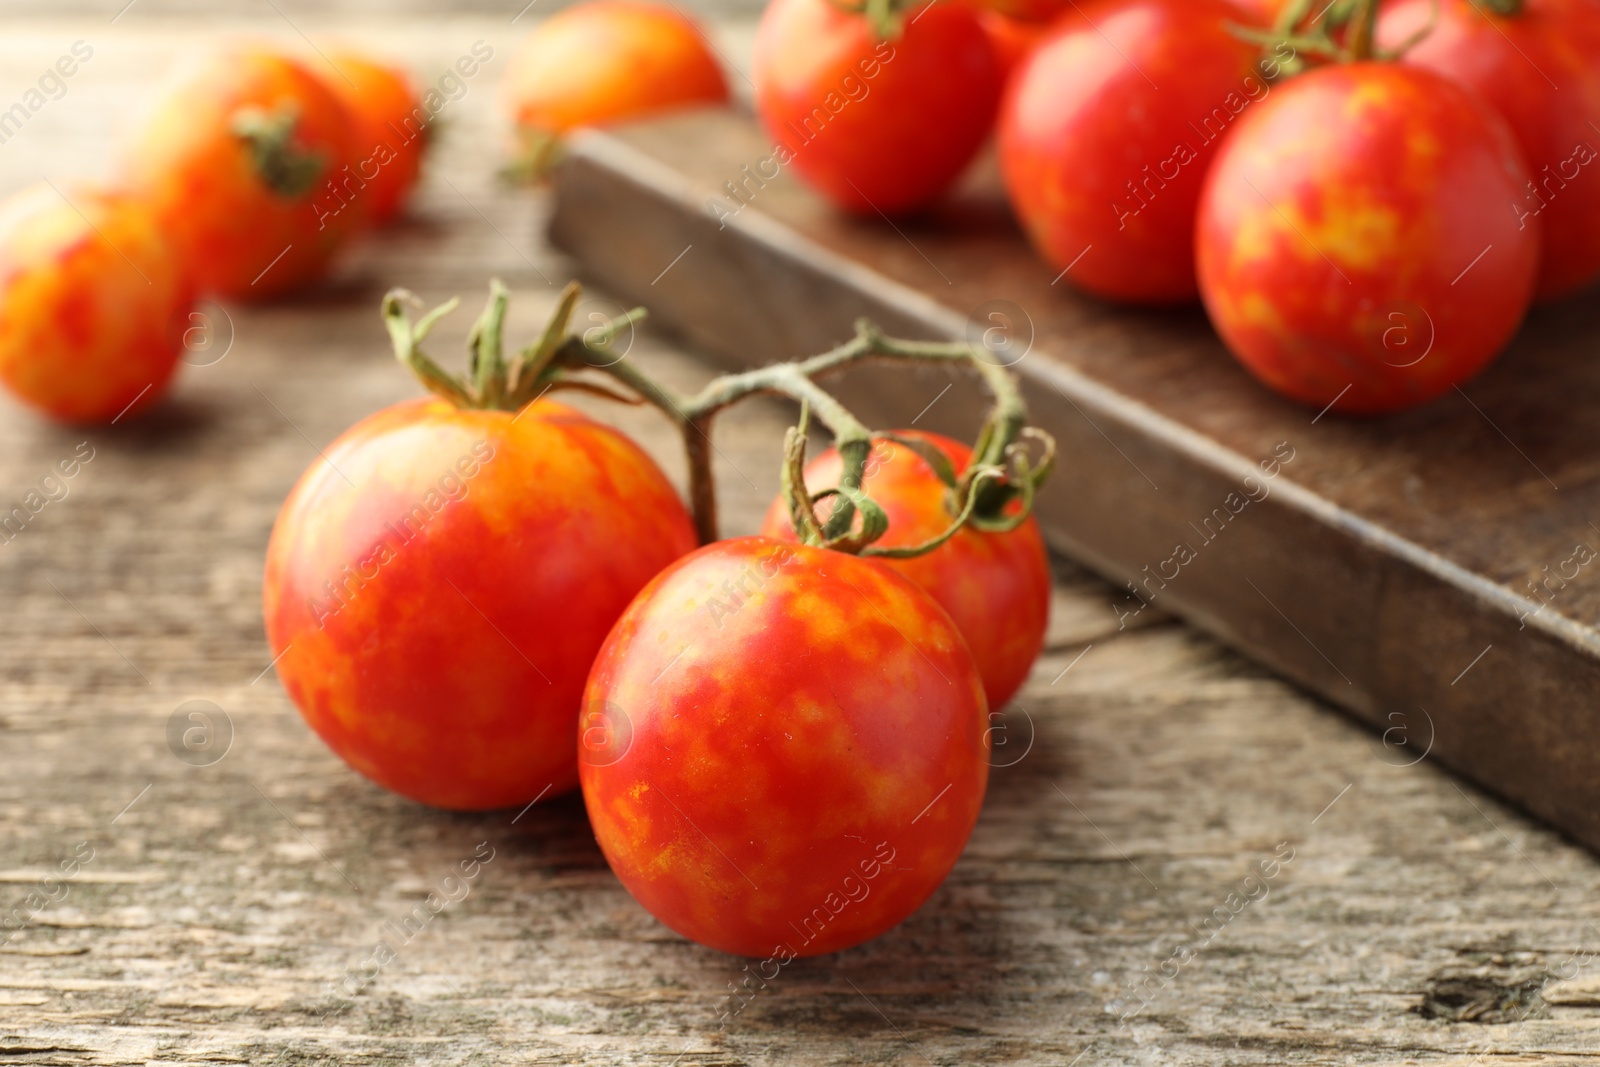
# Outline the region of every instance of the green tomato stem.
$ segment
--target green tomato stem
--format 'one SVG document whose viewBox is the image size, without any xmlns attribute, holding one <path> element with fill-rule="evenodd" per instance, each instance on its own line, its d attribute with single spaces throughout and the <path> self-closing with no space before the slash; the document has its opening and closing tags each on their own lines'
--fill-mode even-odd
<svg viewBox="0 0 1600 1067">
<path fill-rule="evenodd" d="M 327 168 L 327 158 L 321 151 L 308 151 L 294 143 L 299 124 L 299 107 L 292 102 L 284 102 L 272 111 L 253 105 L 240 108 L 231 118 L 230 131 L 247 147 L 255 173 L 275 195 L 288 200 L 299 200 L 310 192 Z"/>
</svg>

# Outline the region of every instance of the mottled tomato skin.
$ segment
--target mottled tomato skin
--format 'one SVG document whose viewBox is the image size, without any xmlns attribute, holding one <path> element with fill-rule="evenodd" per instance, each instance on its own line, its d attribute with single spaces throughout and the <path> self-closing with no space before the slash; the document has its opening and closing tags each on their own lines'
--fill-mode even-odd
<svg viewBox="0 0 1600 1067">
<path fill-rule="evenodd" d="M 1524 152 L 1532 182 L 1511 209 L 1524 224 L 1541 223 L 1543 248 L 1536 299 L 1547 300 L 1566 295 L 1590 283 L 1600 272 L 1600 5 L 1591 0 L 1528 0 L 1520 16 L 1498 16 L 1466 0 L 1442 0 L 1433 30 L 1405 54 L 1405 62 L 1434 71 L 1476 92 L 1506 119 Z M 1379 43 L 1398 47 L 1429 23 L 1434 0 L 1398 0 L 1380 7 Z"/>
<path fill-rule="evenodd" d="M 20 192 L 0 205 L 0 379 L 23 402 L 55 418 L 73 422 L 105 422 L 149 406 L 162 395 L 176 367 L 193 291 L 188 275 L 169 248 L 147 209 L 124 196 L 85 188 L 56 189 L 44 184 Z"/>
<path fill-rule="evenodd" d="M 989 533 L 966 527 L 932 553 L 906 560 L 881 560 L 929 593 L 951 617 L 966 640 L 983 679 L 989 708 L 1002 709 L 1025 681 L 1043 645 L 1048 620 L 1051 580 L 1047 555 L 1036 521 L 1031 517 L 1008 533 Z M 878 441 L 868 462 L 864 490 L 889 516 L 888 532 L 876 543 L 884 547 L 915 545 L 941 534 L 953 520 L 946 507 L 946 487 L 917 453 L 900 443 Z M 806 465 L 805 482 L 813 493 L 838 486 L 842 465 L 838 452 L 831 448 Z M 929 443 L 945 454 L 958 474 L 970 463 L 970 449 L 960 442 L 932 433 L 904 430 L 900 434 Z M 796 539 L 786 504 L 781 497 L 770 505 L 761 530 L 762 535 L 785 540 Z"/>
<path fill-rule="evenodd" d="M 1317 69 L 1275 88 L 1273 97 L 1243 117 L 1218 154 L 1202 197 L 1196 242 L 1202 293 L 1212 321 L 1235 356 L 1263 382 L 1292 400 L 1354 414 L 1387 413 L 1421 404 L 1473 376 L 1494 357 L 1519 325 L 1532 295 L 1539 254 L 1538 225 L 1522 227 L 1510 209 L 1528 178 L 1520 152 L 1504 122 L 1480 101 L 1431 72 L 1391 63 L 1361 63 Z"/>
<path fill-rule="evenodd" d="M 502 95 L 518 126 L 544 134 L 560 133 L 582 126 L 603 125 L 683 106 L 724 103 L 729 98 L 723 72 L 708 42 L 696 24 L 669 6 L 623 0 L 598 0 L 566 8 L 534 29 L 511 59 L 502 86 Z"/>
<path fill-rule="evenodd" d="M 1013 77 L 999 116 L 999 150 L 1003 175 L 1015 211 L 1039 252 L 1072 284 L 1097 295 L 1124 301 L 1163 303 L 1192 300 L 1197 293 L 1193 259 L 1194 214 L 1204 174 L 1220 138 L 1273 91 L 1257 67 L 1257 50 L 1227 30 L 1238 14 L 1220 0 L 1123 0 L 1064 15 Z"/>
<path fill-rule="evenodd" d="M 808 956 L 845 949 L 883 933 L 910 915 L 940 885 L 960 854 L 978 816 L 988 778 L 986 710 L 979 677 L 964 642 L 944 612 L 909 581 L 870 560 L 763 538 L 741 538 L 707 545 L 658 576 L 624 613 L 595 661 L 585 698 L 579 770 L 590 820 L 612 869 L 650 914 L 680 934 L 721 951 L 761 958 Z"/>
<path fill-rule="evenodd" d="M 359 204 L 343 210 L 329 183 L 352 159 L 356 142 L 352 121 L 338 97 L 300 61 L 263 46 L 242 45 L 202 56 L 178 70 L 163 88 L 130 145 L 125 167 L 129 189 L 152 206 L 162 226 L 204 291 L 232 298 L 263 299 L 295 289 L 322 274 L 331 259 L 368 222 Z M 265 181 L 246 142 L 234 130 L 240 115 L 253 109 L 271 114 L 287 106 L 299 115 L 292 143 L 297 152 L 322 157 L 321 171 L 302 194 L 284 196 Z"/>
<path fill-rule="evenodd" d="M 543 400 L 520 414 L 461 410 L 430 398 L 394 405 L 353 426 L 305 473 L 283 506 L 268 549 L 263 589 L 267 636 L 284 686 L 312 728 L 351 766 L 380 785 L 425 804 L 460 810 L 493 809 L 558 794 L 576 784 L 576 723 L 585 677 L 607 631 L 645 582 L 696 543 L 689 517 L 663 474 L 629 438 L 562 405 Z"/>
<path fill-rule="evenodd" d="M 824 0 L 772 0 L 761 18 L 754 46 L 753 73 L 758 113 L 778 149 L 778 162 L 791 165 L 810 185 L 846 211 L 868 214 L 903 214 L 931 204 L 951 186 L 974 157 L 990 132 L 1005 76 L 975 11 L 949 2 L 914 6 L 903 11 L 903 32 L 890 40 L 877 40 L 869 20 Z"/>
<path fill-rule="evenodd" d="M 407 73 L 362 52 L 340 47 L 327 53 L 330 65 L 319 69 L 327 86 L 341 99 L 353 123 L 353 153 L 348 172 L 339 177 L 341 186 L 348 179 L 350 192 L 365 199 L 370 223 L 376 226 L 389 222 L 399 214 L 418 179 L 429 140 L 429 118 Z"/>
</svg>

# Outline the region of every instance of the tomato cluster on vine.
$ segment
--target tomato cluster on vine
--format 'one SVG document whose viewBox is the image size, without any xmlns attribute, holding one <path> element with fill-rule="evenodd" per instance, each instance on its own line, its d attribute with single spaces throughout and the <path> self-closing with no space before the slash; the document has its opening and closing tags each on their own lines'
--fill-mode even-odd
<svg viewBox="0 0 1600 1067">
<path fill-rule="evenodd" d="M 526 806 L 580 786 L 598 842 L 621 881 L 664 924 L 708 946 L 752 956 L 799 956 L 839 950 L 880 934 L 908 917 L 945 879 L 975 825 L 988 780 L 989 719 L 1021 686 L 1044 644 L 1051 576 L 1031 504 L 1054 461 L 1049 436 L 1029 426 L 1016 381 L 968 345 L 896 341 L 863 322 L 853 338 L 825 354 L 712 380 L 694 394 L 677 393 L 609 344 L 640 312 L 574 335 L 569 326 L 580 292 L 569 286 L 542 336 L 508 357 L 503 336 L 509 293 L 497 282 L 470 339 L 466 373 L 447 372 L 422 347 L 453 301 L 411 322 L 407 292 L 390 293 L 383 312 L 398 358 L 434 396 L 378 411 L 342 434 L 304 474 L 281 509 L 267 551 L 263 586 L 266 630 L 279 679 L 312 728 L 349 765 L 378 784 L 422 803 L 465 811 Z M 967 368 L 994 393 L 994 408 L 972 447 L 934 434 L 869 430 L 817 381 L 867 358 Z M 759 536 L 721 539 L 708 448 L 715 414 L 748 397 L 773 393 L 799 403 L 799 423 L 787 433 L 781 491 Z M 689 508 L 654 461 L 624 434 L 551 397 L 565 390 L 655 406 L 681 429 L 689 468 Z M 805 463 L 811 419 L 833 434 L 834 448 Z"/>
</svg>

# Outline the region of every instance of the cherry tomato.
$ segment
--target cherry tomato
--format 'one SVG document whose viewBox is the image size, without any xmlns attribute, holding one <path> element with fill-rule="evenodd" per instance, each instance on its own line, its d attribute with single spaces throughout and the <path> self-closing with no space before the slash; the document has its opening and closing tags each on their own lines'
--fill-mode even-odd
<svg viewBox="0 0 1600 1067">
<path fill-rule="evenodd" d="M 1272 26 L 1290 0 L 1228 0 L 1238 10 L 1245 23 L 1265 27 Z"/>
<path fill-rule="evenodd" d="M 614 871 L 645 909 L 678 933 L 722 951 L 750 956 L 808 956 L 845 949 L 881 934 L 909 916 L 941 883 L 959 856 L 978 816 L 988 778 L 986 712 L 980 680 L 964 641 L 944 612 L 915 585 L 872 560 L 761 538 L 740 538 L 706 546 L 660 574 L 629 606 L 597 657 L 585 696 L 579 775 L 597 839 Z"/>
<path fill-rule="evenodd" d="M 1010 16 L 994 10 L 980 9 L 978 13 L 979 20 L 990 43 L 1004 80 L 1008 80 L 1021 63 L 1049 34 L 1049 23 L 1030 21 Z"/>
<path fill-rule="evenodd" d="M 1011 20 L 1044 25 L 1072 6 L 1072 0 L 972 0 L 968 5 L 981 12 L 993 12 Z"/>
<path fill-rule="evenodd" d="M 1036 521 L 1031 517 L 1016 529 L 1005 533 L 983 532 L 968 526 L 931 553 L 905 560 L 881 560 L 926 591 L 951 617 L 967 641 L 984 682 L 988 707 L 1002 709 L 1024 683 L 1043 645 L 1048 620 L 1051 580 L 1048 561 Z M 869 461 L 863 490 L 883 508 L 889 520 L 888 532 L 876 543 L 884 547 L 909 546 L 929 540 L 943 532 L 953 521 L 946 504 L 946 487 L 923 458 L 907 446 L 890 441 L 876 441 Z M 838 452 L 831 448 L 806 465 L 806 485 L 812 493 L 838 486 L 842 465 Z M 968 446 L 937 434 L 906 430 L 899 433 L 931 445 L 947 456 L 958 476 L 971 460 Z M 770 506 L 760 533 L 787 541 L 796 539 L 786 503 L 780 498 Z"/>
<path fill-rule="evenodd" d="M 349 194 L 334 184 L 354 155 L 354 132 L 348 112 L 335 94 L 301 62 L 263 47 L 241 46 L 201 59 L 181 69 L 168 83 L 132 144 L 126 170 L 132 190 L 152 205 L 168 237 L 191 266 L 202 289 L 235 298 L 265 298 L 297 288 L 322 273 L 333 256 L 367 221 L 359 203 L 343 208 Z"/>
<path fill-rule="evenodd" d="M 663 567 L 694 547 L 691 520 L 664 475 L 629 438 L 562 405 L 545 400 L 512 413 L 459 409 L 438 398 L 401 403 L 372 415 L 345 432 L 301 478 L 282 508 L 268 548 L 264 586 L 265 626 L 279 676 L 309 724 L 353 768 L 387 788 L 428 805 L 462 810 L 504 807 L 558 794 L 577 784 L 576 726 L 585 677 L 605 635 L 632 597 Z"/>
<path fill-rule="evenodd" d="M 1549 299 L 1569 294 L 1592 281 L 1600 272 L 1600 65 L 1600 7 L 1591 0 L 1528 0 L 1520 15 L 1500 16 L 1469 0 L 1442 0 L 1430 32 L 1405 53 L 1405 63 L 1429 69 L 1474 91 L 1505 117 L 1522 148 L 1532 177 L 1510 206 L 1522 226 L 1542 223 L 1542 254 L 1536 298 Z M 1379 42 L 1396 48 L 1427 27 L 1434 14 L 1434 0 L 1398 0 L 1380 7 Z"/>
<path fill-rule="evenodd" d="M 969 164 L 989 134 L 1004 76 L 976 13 L 964 5 L 935 3 L 910 7 L 901 14 L 902 33 L 880 41 L 866 16 L 845 11 L 826 0 L 772 0 L 761 18 L 754 46 L 753 69 L 758 113 L 775 144 L 775 162 L 794 165 L 799 174 L 836 205 L 850 212 L 900 214 L 924 207 L 940 197 Z"/>
<path fill-rule="evenodd" d="M 0 204 L 0 378 L 23 402 L 58 419 L 99 423 L 148 406 L 162 395 L 176 367 L 185 315 L 193 299 L 192 285 L 145 206 L 121 194 L 84 188 L 57 189 L 41 183 Z"/>
<path fill-rule="evenodd" d="M 327 52 L 328 64 L 323 79 L 345 105 L 354 126 L 354 151 L 348 168 L 335 177 L 335 185 L 342 191 L 365 199 L 371 225 L 382 225 L 398 215 L 417 180 L 429 140 L 431 119 L 406 73 L 357 51 L 344 48 Z"/>
<path fill-rule="evenodd" d="M 1273 91 L 1267 79 L 1276 71 L 1257 67 L 1257 48 L 1238 39 L 1227 28 L 1238 15 L 1221 0 L 1122 0 L 1064 15 L 1012 79 L 999 119 L 999 157 L 1012 204 L 1037 249 L 1073 285 L 1111 299 L 1146 302 L 1185 301 L 1197 295 L 1193 258 L 1195 208 L 1203 178 L 1220 138 Z"/>
<path fill-rule="evenodd" d="M 517 126 L 537 137 L 549 137 L 578 127 L 604 125 L 689 105 L 725 103 L 729 96 L 722 70 L 707 40 L 695 24 L 672 7 L 626 0 L 594 0 L 565 9 L 538 26 L 512 57 L 501 90 Z"/>
<path fill-rule="evenodd" d="M 1519 200 L 1529 174 L 1508 128 L 1485 104 L 1432 72 L 1391 63 L 1357 63 L 1320 68 L 1275 87 L 1272 97 L 1244 115 L 1219 152 L 1201 199 L 1197 238 L 1200 284 L 1211 319 L 1235 355 L 1262 381 L 1293 400 L 1350 413 L 1378 413 L 1415 406 L 1470 378 L 1492 359 L 1520 323 L 1530 300 L 1538 261 L 1538 226 L 1522 226 L 1508 207 Z"/>
</svg>

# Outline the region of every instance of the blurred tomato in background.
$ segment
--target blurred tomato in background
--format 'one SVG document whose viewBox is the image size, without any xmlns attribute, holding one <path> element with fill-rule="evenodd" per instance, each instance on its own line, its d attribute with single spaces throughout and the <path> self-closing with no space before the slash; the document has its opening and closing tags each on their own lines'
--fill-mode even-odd
<svg viewBox="0 0 1600 1067">
<path fill-rule="evenodd" d="M 341 197 L 344 168 L 356 158 L 356 126 L 338 96 L 303 63 L 266 45 L 244 43 L 195 58 L 172 76 L 128 146 L 126 176 L 131 192 L 148 203 L 204 291 L 234 298 L 259 299 L 291 291 L 321 274 L 350 237 L 368 224 L 368 209 L 361 198 Z"/>
<path fill-rule="evenodd" d="M 107 422 L 133 409 L 150 406 L 161 396 L 177 364 L 183 325 L 195 292 L 177 251 L 164 240 L 158 221 L 143 204 L 117 193 L 89 187 L 40 184 L 10 197 L 0 210 L 0 379 L 19 399 L 49 416 L 71 422 Z"/>
</svg>

